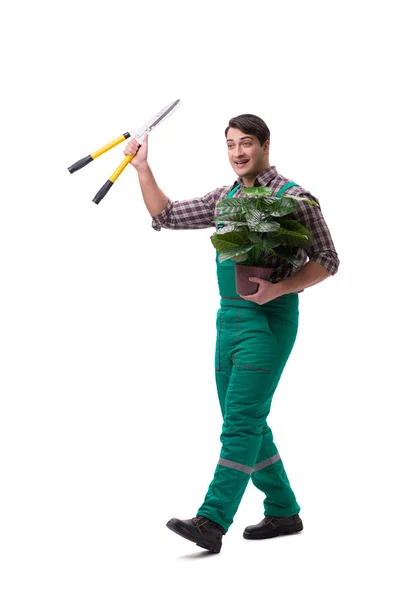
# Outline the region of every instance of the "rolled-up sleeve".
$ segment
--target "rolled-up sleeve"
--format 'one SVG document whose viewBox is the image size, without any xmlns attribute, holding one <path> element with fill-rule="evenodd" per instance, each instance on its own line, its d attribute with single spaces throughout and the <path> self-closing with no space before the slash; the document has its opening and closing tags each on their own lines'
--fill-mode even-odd
<svg viewBox="0 0 400 600">
<path fill-rule="evenodd" d="M 293 191 L 292 195 L 306 198 L 317 202 L 318 206 L 311 205 L 307 202 L 301 202 L 301 200 L 297 201 L 298 206 L 293 216 L 298 219 L 312 234 L 313 242 L 311 246 L 304 249 L 308 256 L 310 261 L 317 262 L 327 270 L 331 275 L 335 275 L 338 271 L 340 262 L 332 237 L 321 210 L 319 200 L 309 192 L 299 187 L 299 190 Z"/>
<path fill-rule="evenodd" d="M 310 260 L 318 263 L 326 269 L 331 275 L 335 275 L 338 271 L 340 262 L 329 230 L 323 217 L 311 222 L 308 227 L 313 237 L 313 244 L 309 248 L 305 248 L 307 254 Z"/>
<path fill-rule="evenodd" d="M 190 200 L 180 201 L 171 201 L 168 197 L 168 203 L 161 213 L 152 217 L 152 228 L 160 232 L 161 228 L 172 229 L 199 229 L 211 227 L 215 227 L 215 223 L 213 219 L 215 212 L 215 206 L 221 194 L 220 189 L 218 188 L 201 197 L 194 198 Z"/>
</svg>

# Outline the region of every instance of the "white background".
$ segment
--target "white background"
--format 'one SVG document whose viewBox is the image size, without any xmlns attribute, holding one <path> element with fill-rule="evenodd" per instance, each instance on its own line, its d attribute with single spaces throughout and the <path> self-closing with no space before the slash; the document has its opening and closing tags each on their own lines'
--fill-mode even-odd
<svg viewBox="0 0 400 600">
<path fill-rule="evenodd" d="M 394 572 L 399 534 L 398 475 L 398 247 L 398 49 L 394 2 L 200 2 L 72 2 L 23 2 L 3 10 L 1 21 L 2 90 L 1 131 L 1 251 L 0 590 L 2 599 L 84 599 L 268 597 L 276 599 L 399 598 Z M 247 112 L 261 116 L 271 129 L 270 163 L 318 197 L 341 261 L 338 274 L 300 295 L 300 325 L 297 341 L 273 401 L 270 423 L 302 511 L 303 534 L 253 543 L 242 539 L 243 528 L 262 519 L 262 495 L 250 483 L 219 555 L 210 555 L 165 528 L 170 517 L 193 518 L 204 497 L 219 455 L 221 419 L 214 379 L 215 316 L 219 304 L 211 230 L 154 232 L 134 171 L 130 164 L 98 207 L 91 200 L 123 158 L 122 144 L 71 176 L 66 167 L 128 130 L 143 123 L 167 103 L 179 98 L 183 104 L 149 139 L 149 160 L 161 189 L 173 200 L 193 198 L 236 179 L 227 159 L 224 131 L 230 117 Z"/>
</svg>

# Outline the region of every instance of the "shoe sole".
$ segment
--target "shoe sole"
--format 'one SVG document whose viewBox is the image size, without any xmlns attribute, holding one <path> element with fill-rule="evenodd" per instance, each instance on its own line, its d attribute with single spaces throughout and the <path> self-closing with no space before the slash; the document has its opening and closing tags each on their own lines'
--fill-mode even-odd
<svg viewBox="0 0 400 600">
<path fill-rule="evenodd" d="M 295 525 L 279 530 L 264 533 L 249 533 L 244 530 L 243 537 L 246 539 L 267 539 L 275 537 L 282 535 L 288 535 L 298 533 L 303 530 L 303 523 L 298 523 L 300 524 Z"/>
<path fill-rule="evenodd" d="M 170 520 L 166 525 L 170 530 L 184 538 L 197 544 L 196 545 L 205 549 L 213 553 L 219 553 L 221 549 L 222 545 L 222 541 L 218 542 L 214 542 L 206 540 L 200 542 L 185 529 L 180 527 L 174 523 L 173 524 Z"/>
</svg>

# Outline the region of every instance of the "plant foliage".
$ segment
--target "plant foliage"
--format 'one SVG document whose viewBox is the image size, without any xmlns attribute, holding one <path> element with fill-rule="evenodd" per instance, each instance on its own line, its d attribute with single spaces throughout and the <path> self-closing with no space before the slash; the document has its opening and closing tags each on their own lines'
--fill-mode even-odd
<svg viewBox="0 0 400 600">
<path fill-rule="evenodd" d="M 216 204 L 221 213 L 214 217 L 214 221 L 225 225 L 229 229 L 224 233 L 214 233 L 211 237 L 212 244 L 219 254 L 218 260 L 222 262 L 229 259 L 239 263 L 247 262 L 254 266 L 265 266 L 267 257 L 274 255 L 279 256 L 297 268 L 301 263 L 296 257 L 296 247 L 305 248 L 311 246 L 313 241 L 311 232 L 297 220 L 286 218 L 297 209 L 297 201 L 306 202 L 318 206 L 316 202 L 305 198 L 297 197 L 286 194 L 279 198 L 273 195 L 271 188 L 261 187 L 244 188 L 240 196 L 236 198 L 224 198 Z"/>
</svg>

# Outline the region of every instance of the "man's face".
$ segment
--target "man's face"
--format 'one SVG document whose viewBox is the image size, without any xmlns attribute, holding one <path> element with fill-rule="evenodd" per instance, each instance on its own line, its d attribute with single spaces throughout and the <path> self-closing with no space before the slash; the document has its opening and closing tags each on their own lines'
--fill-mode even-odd
<svg viewBox="0 0 400 600">
<path fill-rule="evenodd" d="M 227 144 L 229 160 L 236 174 L 246 179 L 254 178 L 263 170 L 268 167 L 268 161 L 269 141 L 265 142 L 263 146 L 260 145 L 260 141 L 255 135 L 247 134 L 236 128 L 229 128 L 227 135 Z"/>
</svg>

